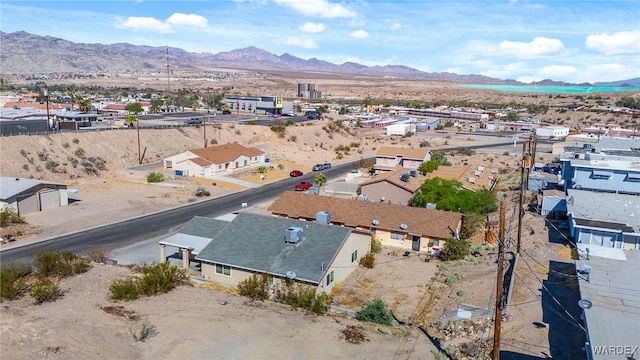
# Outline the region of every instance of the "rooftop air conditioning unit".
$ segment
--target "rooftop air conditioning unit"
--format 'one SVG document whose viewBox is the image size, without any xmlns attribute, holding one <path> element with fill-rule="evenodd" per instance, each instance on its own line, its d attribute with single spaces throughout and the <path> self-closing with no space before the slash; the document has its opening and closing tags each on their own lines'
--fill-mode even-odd
<svg viewBox="0 0 640 360">
<path fill-rule="evenodd" d="M 290 227 L 285 230 L 285 243 L 292 244 L 296 244 L 300 243 L 303 239 L 303 229 L 299 227 Z"/>
<path fill-rule="evenodd" d="M 319 211 L 316 215 L 316 223 L 328 225 L 331 221 L 331 213 L 327 211 Z"/>
</svg>

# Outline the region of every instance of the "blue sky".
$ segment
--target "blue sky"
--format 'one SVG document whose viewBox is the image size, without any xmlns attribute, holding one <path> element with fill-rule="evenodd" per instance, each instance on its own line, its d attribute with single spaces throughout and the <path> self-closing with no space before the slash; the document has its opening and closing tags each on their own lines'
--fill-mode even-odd
<svg viewBox="0 0 640 360">
<path fill-rule="evenodd" d="M 423 71 L 465 74 L 480 74 L 503 79 L 514 79 L 525 82 L 549 79 L 576 83 L 619 80 L 640 77 L 640 1 L 598 1 L 582 0 L 528 1 L 524 0 L 490 1 L 371 0 L 367 1 L 299 0 L 225 0 L 203 1 L 124 0 L 117 1 L 21 1 L 1 0 L 0 5 L 0 30 L 4 32 L 25 31 L 40 35 L 48 35 L 76 42 L 110 44 L 123 42 L 140 45 L 180 47 L 188 51 L 213 53 L 254 46 L 279 55 L 286 53 L 305 59 L 316 58 L 338 64 L 350 61 L 368 65 L 406 65 Z"/>
</svg>

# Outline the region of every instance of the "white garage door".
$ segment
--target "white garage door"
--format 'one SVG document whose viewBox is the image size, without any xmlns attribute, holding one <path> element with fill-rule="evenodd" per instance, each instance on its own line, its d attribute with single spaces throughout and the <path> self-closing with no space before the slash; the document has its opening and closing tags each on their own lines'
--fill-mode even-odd
<svg viewBox="0 0 640 360">
<path fill-rule="evenodd" d="M 58 207 L 60 206 L 60 198 L 58 190 L 44 190 L 40 192 L 40 198 L 41 210 L 45 210 Z"/>
<path fill-rule="evenodd" d="M 17 197 L 18 209 L 18 213 L 21 215 L 27 214 L 39 211 L 38 204 L 38 199 L 37 194 L 31 194 L 29 195 L 25 195 Z"/>
<path fill-rule="evenodd" d="M 209 166 L 203 168 L 204 176 L 210 176 L 211 174 L 211 167 Z"/>
</svg>

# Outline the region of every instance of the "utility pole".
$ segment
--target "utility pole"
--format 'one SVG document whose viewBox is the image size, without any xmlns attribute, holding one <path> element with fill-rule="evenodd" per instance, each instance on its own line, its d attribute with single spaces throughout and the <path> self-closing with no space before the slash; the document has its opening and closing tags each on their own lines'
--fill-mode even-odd
<svg viewBox="0 0 640 360">
<path fill-rule="evenodd" d="M 520 190 L 518 202 L 518 220 L 517 243 L 517 253 L 520 254 L 521 243 L 522 223 L 523 201 L 524 196 L 525 192 L 525 170 L 527 167 L 525 160 L 526 152 L 526 148 L 528 141 L 524 141 L 523 144 L 522 154 L 521 173 L 520 185 L 519 188 Z"/>
<path fill-rule="evenodd" d="M 166 46 L 166 59 L 167 77 L 167 95 L 170 91 L 170 68 L 169 57 L 169 53 L 168 46 Z"/>
<path fill-rule="evenodd" d="M 140 137 L 140 129 L 138 117 L 136 115 L 136 126 L 137 134 L 138 152 L 138 159 L 140 165 L 142 160 L 141 156 Z"/>
<path fill-rule="evenodd" d="M 498 245 L 498 267 L 496 285 L 495 305 L 494 324 L 493 355 L 493 360 L 499 360 L 500 356 L 500 337 L 501 327 L 502 307 L 504 271 L 504 252 L 506 208 L 504 200 L 500 205 L 500 223 Z"/>
<path fill-rule="evenodd" d="M 203 122 L 203 134 L 204 146 L 206 149 L 207 145 L 206 130 L 207 121 L 209 116 L 207 114 L 207 117 L 203 117 L 204 121 Z"/>
<path fill-rule="evenodd" d="M 46 106 L 47 122 L 45 130 L 45 134 L 49 132 L 48 131 L 51 127 L 50 122 L 50 118 L 49 101 L 48 88 L 43 88 L 42 91 L 46 101 Z"/>
</svg>

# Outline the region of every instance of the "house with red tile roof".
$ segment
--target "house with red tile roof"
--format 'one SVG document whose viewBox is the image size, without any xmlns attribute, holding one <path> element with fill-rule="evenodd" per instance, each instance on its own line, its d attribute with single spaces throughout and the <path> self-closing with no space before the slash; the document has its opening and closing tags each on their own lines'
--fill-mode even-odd
<svg viewBox="0 0 640 360">
<path fill-rule="evenodd" d="M 389 147 L 381 147 L 376 154 L 376 160 L 374 167 L 375 172 L 378 173 L 395 170 L 398 165 L 409 170 L 416 170 L 422 162 L 430 161 L 431 155 L 429 150 L 425 148 L 411 148 Z"/>
<path fill-rule="evenodd" d="M 165 169 L 173 169 L 177 171 L 181 171 L 183 176 L 208 176 L 216 174 L 222 174 L 245 168 L 249 168 L 264 163 L 265 155 L 263 151 L 253 147 L 246 147 L 236 143 L 227 143 L 227 144 L 191 150 L 165 158 L 163 162 Z"/>
<path fill-rule="evenodd" d="M 439 251 L 444 245 L 447 239 L 456 237 L 460 230 L 463 214 L 459 213 L 398 205 L 384 202 L 374 202 L 323 196 L 289 191 L 283 193 L 268 209 L 273 215 L 310 221 L 315 221 L 319 217 L 323 219 L 329 218 L 328 222 L 332 224 L 366 230 L 381 241 L 383 245 L 406 250 L 420 251 L 433 253 Z"/>
</svg>

